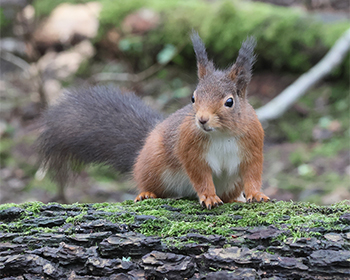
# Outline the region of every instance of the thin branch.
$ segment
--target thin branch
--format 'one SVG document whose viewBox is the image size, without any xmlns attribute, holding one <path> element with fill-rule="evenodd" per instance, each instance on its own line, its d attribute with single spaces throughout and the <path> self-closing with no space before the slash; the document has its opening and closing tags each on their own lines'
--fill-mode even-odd
<svg viewBox="0 0 350 280">
<path fill-rule="evenodd" d="M 25 76 L 29 79 L 36 84 L 40 99 L 40 104 L 43 109 L 47 106 L 47 99 L 45 94 L 43 90 L 43 84 L 40 73 L 36 66 L 32 66 L 29 64 L 24 60 L 16 56 L 11 53 L 3 51 L 1 51 L 0 54 L 1 59 L 2 59 L 18 67 L 23 71 Z"/>
<path fill-rule="evenodd" d="M 348 29 L 336 42 L 326 55 L 313 67 L 307 72 L 298 78 L 293 84 L 288 87 L 281 93 L 267 104 L 256 110 L 258 116 L 261 121 L 266 121 L 276 119 L 286 112 L 291 106 L 313 86 L 332 71 L 336 67 L 342 63 L 350 48 L 350 29 Z"/>
<path fill-rule="evenodd" d="M 16 56 L 11 53 L 5 51 L 1 51 L 0 53 L 0 57 L 4 60 L 18 67 L 29 77 L 30 77 L 29 68 L 30 70 L 30 65 L 24 60 Z"/>
<path fill-rule="evenodd" d="M 147 69 L 137 74 L 121 73 L 99 73 L 92 76 L 92 80 L 97 81 L 95 82 L 106 81 L 125 81 L 134 82 L 136 83 L 142 81 L 158 72 L 168 64 L 168 62 L 165 64 L 160 64 L 158 63 L 153 65 Z"/>
</svg>

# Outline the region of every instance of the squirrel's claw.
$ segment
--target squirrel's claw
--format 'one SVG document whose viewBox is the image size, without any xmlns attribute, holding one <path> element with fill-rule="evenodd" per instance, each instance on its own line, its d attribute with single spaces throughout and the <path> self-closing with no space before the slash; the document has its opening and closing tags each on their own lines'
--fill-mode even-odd
<svg viewBox="0 0 350 280">
<path fill-rule="evenodd" d="M 157 198 L 157 197 L 154 193 L 150 192 L 142 192 L 135 198 L 134 202 L 143 201 L 141 200 L 152 198 Z"/>
<path fill-rule="evenodd" d="M 204 195 L 200 196 L 200 203 L 203 208 L 207 208 L 209 210 L 223 204 L 222 200 L 216 195 L 212 195 L 206 196 L 207 195 Z"/>
<path fill-rule="evenodd" d="M 266 196 L 266 195 L 259 191 L 256 191 L 256 192 L 248 194 L 247 196 L 246 194 L 246 199 L 247 203 L 256 202 L 266 202 L 270 200 L 270 198 Z"/>
</svg>

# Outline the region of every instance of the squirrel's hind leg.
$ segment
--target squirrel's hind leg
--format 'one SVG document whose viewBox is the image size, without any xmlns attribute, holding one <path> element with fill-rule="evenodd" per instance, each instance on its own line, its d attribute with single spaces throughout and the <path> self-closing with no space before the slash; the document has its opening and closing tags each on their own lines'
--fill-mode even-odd
<svg viewBox="0 0 350 280">
<path fill-rule="evenodd" d="M 67 204 L 69 202 L 66 197 L 65 192 L 65 185 L 60 183 L 59 182 L 58 187 L 57 194 L 48 201 L 51 202 L 56 202 L 64 204 Z"/>
</svg>

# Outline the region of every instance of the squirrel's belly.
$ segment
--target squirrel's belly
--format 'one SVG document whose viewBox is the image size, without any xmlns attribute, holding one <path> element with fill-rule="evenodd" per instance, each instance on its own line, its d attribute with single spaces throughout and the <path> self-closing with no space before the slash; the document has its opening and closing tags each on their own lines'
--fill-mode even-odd
<svg viewBox="0 0 350 280">
<path fill-rule="evenodd" d="M 241 179 L 239 175 L 240 156 L 240 152 L 238 144 L 235 138 L 231 137 L 218 135 L 218 136 L 212 138 L 209 147 L 207 154 L 205 155 L 205 159 L 211 168 L 213 173 L 213 179 L 216 190 L 216 192 L 219 196 L 236 188 L 236 184 L 241 184 Z M 164 196 L 169 197 L 196 197 L 196 192 L 192 185 L 188 176 L 183 170 L 166 169 L 161 175 L 161 179 L 164 189 Z"/>
<path fill-rule="evenodd" d="M 189 178 L 186 173 L 181 170 L 175 170 L 167 169 L 162 173 L 161 178 L 164 188 L 164 192 L 165 196 L 170 197 L 196 197 L 196 192 L 192 186 Z"/>
<path fill-rule="evenodd" d="M 241 184 L 241 179 L 239 175 L 239 166 L 241 161 L 240 154 L 240 149 L 236 139 L 232 137 L 227 136 L 218 134 L 211 137 L 208 151 L 205 158 L 207 162 L 211 168 L 213 173 L 213 179 L 216 190 L 217 195 L 221 196 L 223 194 L 231 191 L 237 187 L 237 184 Z"/>
<path fill-rule="evenodd" d="M 226 173 L 226 176 L 231 177 L 238 173 L 241 160 L 240 155 L 240 148 L 238 144 L 236 138 L 232 137 L 220 135 L 215 135 L 211 137 L 208 151 L 205 158 L 207 162 L 211 168 L 214 176 L 221 177 L 222 173 Z"/>
</svg>

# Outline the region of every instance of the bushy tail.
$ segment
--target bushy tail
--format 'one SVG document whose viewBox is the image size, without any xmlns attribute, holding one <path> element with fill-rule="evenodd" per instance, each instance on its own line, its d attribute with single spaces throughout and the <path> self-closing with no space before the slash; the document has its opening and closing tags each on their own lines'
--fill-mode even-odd
<svg viewBox="0 0 350 280">
<path fill-rule="evenodd" d="M 162 116 L 143 103 L 141 99 L 132 93 L 123 93 L 118 89 L 112 87 L 96 86 L 96 87 L 76 89 L 64 94 L 57 104 L 50 107 L 42 116 L 43 130 L 37 141 L 39 156 L 42 165 L 51 175 L 56 182 L 62 187 L 66 184 L 69 177 L 83 165 L 93 163 L 110 165 L 120 172 L 127 172 L 131 170 L 138 153 L 142 147 L 145 139 L 152 128 L 162 120 Z"/>
</svg>

